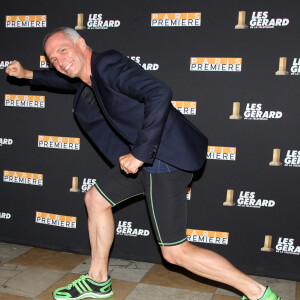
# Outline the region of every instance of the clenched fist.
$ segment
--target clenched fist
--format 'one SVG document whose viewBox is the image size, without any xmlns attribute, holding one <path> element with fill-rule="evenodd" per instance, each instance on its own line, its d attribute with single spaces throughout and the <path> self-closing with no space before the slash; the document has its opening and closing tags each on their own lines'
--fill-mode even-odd
<svg viewBox="0 0 300 300">
<path fill-rule="evenodd" d="M 5 72 L 10 76 L 12 76 L 21 79 L 32 79 L 33 77 L 33 71 L 26 69 L 21 65 L 19 61 L 15 60 L 6 68 Z"/>
</svg>

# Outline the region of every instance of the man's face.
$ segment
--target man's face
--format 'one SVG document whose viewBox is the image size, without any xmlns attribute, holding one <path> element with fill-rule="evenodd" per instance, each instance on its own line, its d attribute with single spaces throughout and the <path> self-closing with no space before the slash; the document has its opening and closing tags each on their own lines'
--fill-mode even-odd
<svg viewBox="0 0 300 300">
<path fill-rule="evenodd" d="M 49 59 L 56 69 L 60 72 L 72 78 L 80 76 L 84 69 L 85 58 L 83 50 L 78 39 L 75 45 L 64 33 L 59 32 L 53 35 L 47 39 L 45 46 L 45 51 Z"/>
</svg>

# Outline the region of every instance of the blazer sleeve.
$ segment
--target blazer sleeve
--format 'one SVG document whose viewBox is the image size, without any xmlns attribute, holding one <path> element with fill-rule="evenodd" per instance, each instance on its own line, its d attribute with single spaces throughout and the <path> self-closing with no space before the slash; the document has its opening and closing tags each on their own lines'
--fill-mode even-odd
<svg viewBox="0 0 300 300">
<path fill-rule="evenodd" d="M 112 88 L 144 104 L 144 118 L 141 129 L 139 131 L 138 136 L 133 146 L 132 152 L 133 156 L 142 161 L 150 164 L 154 161 L 160 142 L 162 134 L 169 111 L 171 103 L 172 93 L 171 89 L 165 84 L 148 73 L 139 65 L 132 60 L 113 50 L 106 52 L 99 65 L 98 71 L 101 72 L 101 78 Z"/>
<path fill-rule="evenodd" d="M 38 70 L 34 70 L 33 73 L 33 77 L 34 78 L 29 81 L 30 85 L 48 87 L 58 89 L 75 92 L 79 83 L 79 79 L 72 79 L 65 76 L 59 74 L 57 71 L 53 70 L 46 70 L 42 71 Z"/>
</svg>

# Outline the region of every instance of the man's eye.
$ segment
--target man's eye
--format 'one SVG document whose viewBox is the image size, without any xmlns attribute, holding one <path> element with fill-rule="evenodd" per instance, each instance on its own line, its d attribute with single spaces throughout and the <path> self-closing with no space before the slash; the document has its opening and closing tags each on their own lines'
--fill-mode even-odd
<svg viewBox="0 0 300 300">
<path fill-rule="evenodd" d="M 65 50 L 66 49 L 61 49 L 61 52 L 64 52 Z"/>
<path fill-rule="evenodd" d="M 52 61 L 52 64 L 55 64 L 57 60 L 56 59 L 52 59 L 51 63 Z"/>
</svg>

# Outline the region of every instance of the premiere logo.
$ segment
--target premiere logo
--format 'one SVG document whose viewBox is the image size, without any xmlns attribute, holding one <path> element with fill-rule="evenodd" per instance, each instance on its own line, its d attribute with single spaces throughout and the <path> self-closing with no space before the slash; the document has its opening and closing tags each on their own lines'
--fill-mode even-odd
<svg viewBox="0 0 300 300">
<path fill-rule="evenodd" d="M 262 108 L 262 104 L 260 103 L 247 103 L 245 112 L 244 113 L 244 119 L 247 120 L 263 120 L 274 119 L 278 119 L 282 118 L 283 114 L 281 111 L 263 111 Z"/>
<path fill-rule="evenodd" d="M 120 25 L 120 21 L 118 20 L 103 20 L 103 17 L 101 13 L 99 14 L 89 14 L 87 25 L 87 29 L 106 29 L 110 28 L 119 27 Z"/>
<path fill-rule="evenodd" d="M 133 237 L 142 236 L 149 236 L 150 232 L 149 230 L 144 229 L 132 228 L 132 222 L 124 221 L 119 221 L 116 230 L 116 234 L 119 235 L 129 236 Z"/>
<path fill-rule="evenodd" d="M 154 27 L 174 27 L 197 26 L 201 26 L 201 12 L 192 12 L 190 13 L 152 13 L 151 16 L 151 26 Z"/>
<path fill-rule="evenodd" d="M 190 71 L 216 71 L 220 72 L 224 71 L 237 72 L 241 72 L 242 66 L 242 58 L 225 58 L 203 57 L 191 57 L 190 60 Z"/>
<path fill-rule="evenodd" d="M 4 69 L 13 62 L 11 61 L 0 61 L 0 69 Z"/>
<path fill-rule="evenodd" d="M 257 29 L 268 29 L 278 27 L 283 27 L 288 25 L 289 23 L 289 19 L 285 18 L 273 18 L 269 19 L 269 12 L 267 11 L 254 11 L 252 14 L 250 22 L 250 28 Z"/>
<path fill-rule="evenodd" d="M 35 222 L 41 224 L 60 227 L 76 229 L 77 222 L 77 218 L 72 216 L 68 216 L 53 214 L 49 213 L 41 212 L 36 211 L 36 213 Z"/>
<path fill-rule="evenodd" d="M 41 174 L 22 172 L 5 170 L 3 172 L 3 180 L 4 182 L 17 183 L 34 185 L 41 186 L 43 185 L 43 174 Z"/>
<path fill-rule="evenodd" d="M 139 56 L 128 56 L 128 58 L 129 58 L 137 63 L 145 69 L 145 70 L 156 71 L 159 69 L 159 65 L 156 63 L 142 63 L 141 61 L 141 57 Z"/>
<path fill-rule="evenodd" d="M 53 64 L 49 61 L 48 57 L 43 55 L 40 55 L 40 68 L 45 69 L 54 68 Z"/>
<path fill-rule="evenodd" d="M 81 188 L 81 191 L 84 192 L 88 191 L 96 182 L 96 179 L 88 178 L 84 178 L 83 181 Z"/>
<path fill-rule="evenodd" d="M 299 255 L 300 253 L 300 246 L 295 246 L 294 243 L 294 239 L 292 238 L 287 238 L 279 237 L 276 247 L 276 252 L 279 253 L 286 254 Z"/>
<path fill-rule="evenodd" d="M 284 166 L 293 167 L 300 167 L 300 151 L 298 150 L 288 150 L 286 156 L 284 160 Z"/>
<path fill-rule="evenodd" d="M 207 154 L 206 158 L 208 159 L 221 160 L 226 160 L 235 161 L 236 159 L 236 147 L 232 147 L 214 146 L 208 146 Z"/>
<path fill-rule="evenodd" d="M 6 219 L 7 220 L 11 218 L 11 214 L 10 213 L 0 212 L 0 219 Z"/>
<path fill-rule="evenodd" d="M 33 95 L 21 95 L 5 94 L 5 106 L 12 107 L 31 108 L 45 108 L 45 96 Z"/>
<path fill-rule="evenodd" d="M 47 27 L 47 15 L 7 15 L 6 18 L 6 28 L 38 28 Z"/>
<path fill-rule="evenodd" d="M 187 236 L 187 240 L 191 242 L 206 243 L 215 244 L 219 244 L 228 245 L 229 237 L 229 233 L 227 232 L 219 232 L 202 230 L 192 229 L 187 229 L 186 232 Z"/>
<path fill-rule="evenodd" d="M 191 187 L 187 187 L 186 194 L 186 200 L 191 200 Z"/>
<path fill-rule="evenodd" d="M 196 115 L 196 110 L 197 102 L 193 101 L 171 101 L 174 107 L 178 110 L 183 114 L 190 115 Z"/>
<path fill-rule="evenodd" d="M 72 150 L 80 150 L 80 138 L 67 137 L 49 136 L 38 135 L 38 147 L 45 148 L 57 149 Z"/>
<path fill-rule="evenodd" d="M 245 191 L 241 191 L 239 195 L 239 197 L 237 201 L 237 206 L 242 207 L 254 208 L 269 207 L 274 207 L 275 205 L 275 201 L 273 200 L 260 199 L 256 199 L 255 192 Z"/>
<path fill-rule="evenodd" d="M 13 144 L 13 140 L 11 139 L 4 138 L 0 138 L 0 146 L 7 145 L 12 145 Z"/>
</svg>

